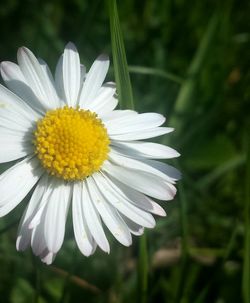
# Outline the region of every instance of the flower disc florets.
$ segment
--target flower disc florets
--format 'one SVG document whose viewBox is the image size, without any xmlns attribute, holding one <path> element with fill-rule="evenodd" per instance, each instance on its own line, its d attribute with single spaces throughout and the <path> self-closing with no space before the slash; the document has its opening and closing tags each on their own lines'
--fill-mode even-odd
<svg viewBox="0 0 250 303">
<path fill-rule="evenodd" d="M 65 180 L 81 180 L 98 171 L 103 163 L 107 158 L 109 150 L 109 139 L 106 128 L 96 114 L 87 110 L 76 109 L 66 106 L 54 110 L 48 111 L 44 117 L 37 122 L 37 127 L 34 134 L 36 139 L 34 141 L 36 154 L 49 173 Z"/>
</svg>

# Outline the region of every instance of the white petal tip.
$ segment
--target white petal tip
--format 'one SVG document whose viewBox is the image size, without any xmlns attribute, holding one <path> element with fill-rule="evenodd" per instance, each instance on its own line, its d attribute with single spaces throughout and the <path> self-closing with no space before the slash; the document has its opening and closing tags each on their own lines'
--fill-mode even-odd
<svg viewBox="0 0 250 303">
<path fill-rule="evenodd" d="M 102 54 L 98 56 L 97 59 L 99 61 L 109 61 L 109 56 L 106 54 Z"/>
<path fill-rule="evenodd" d="M 21 236 L 18 236 L 16 242 L 16 250 L 19 251 L 23 251 L 24 249 L 23 250 L 20 244 L 21 240 Z"/>
<path fill-rule="evenodd" d="M 29 49 L 24 46 L 20 47 L 19 46 L 17 53 L 18 55 L 24 52 L 24 53 L 28 53 L 29 51 Z"/>
<path fill-rule="evenodd" d="M 75 51 L 77 51 L 77 49 L 74 43 L 70 41 L 66 44 L 65 49 L 69 49 Z"/>
<path fill-rule="evenodd" d="M 0 63 L 0 67 L 1 71 L 7 68 L 7 67 L 9 63 L 8 61 L 3 61 Z"/>
</svg>

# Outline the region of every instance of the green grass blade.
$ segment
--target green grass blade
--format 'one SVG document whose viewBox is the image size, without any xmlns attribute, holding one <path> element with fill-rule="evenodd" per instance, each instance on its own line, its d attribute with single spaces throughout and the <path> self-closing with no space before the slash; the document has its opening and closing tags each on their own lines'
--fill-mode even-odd
<svg viewBox="0 0 250 303">
<path fill-rule="evenodd" d="M 203 189 L 211 185 L 211 184 L 230 171 L 235 169 L 244 164 L 246 160 L 245 157 L 245 155 L 237 155 L 237 156 L 220 166 L 217 167 L 199 180 L 197 184 L 198 186 L 198 188 Z"/>
<path fill-rule="evenodd" d="M 181 258 L 181 264 L 177 289 L 175 302 L 181 302 L 183 296 L 183 292 L 185 287 L 185 283 L 188 269 L 188 258 L 189 254 L 188 247 L 188 230 L 187 209 L 187 204 L 185 192 L 182 183 L 180 183 L 178 187 L 179 191 L 180 214 L 181 230 L 182 237 L 181 242 L 182 253 Z"/>
<path fill-rule="evenodd" d="M 173 82 L 180 84 L 183 82 L 183 79 L 180 77 L 176 75 L 169 72 L 165 71 L 161 69 L 153 68 L 142 66 L 129 66 L 128 68 L 130 73 L 142 74 L 155 76 L 160 77 Z"/>
<path fill-rule="evenodd" d="M 197 297 L 194 301 L 194 303 L 201 303 L 205 302 L 206 297 L 220 270 L 221 271 L 222 271 L 223 267 L 230 256 L 234 248 L 236 247 L 237 243 L 237 238 L 239 231 L 239 223 L 237 219 L 234 229 L 232 231 L 228 244 L 224 251 L 219 268 L 219 270 L 214 272 L 213 276 L 204 288 L 202 288 Z"/>
<path fill-rule="evenodd" d="M 185 113 L 190 106 L 192 98 L 191 98 L 196 87 L 198 76 L 202 68 L 204 62 L 206 58 L 209 54 L 210 47 L 213 45 L 212 41 L 216 33 L 219 18 L 217 14 L 212 16 L 207 27 L 207 29 L 204 35 L 189 67 L 187 74 L 187 78 L 182 85 L 177 98 L 174 109 L 174 114 L 171 118 L 169 124 L 174 127 L 176 127 L 179 132 L 181 128 L 181 121 L 178 117 Z"/>
<path fill-rule="evenodd" d="M 117 7 L 116 0 L 108 0 L 109 7 L 110 27 L 111 37 L 111 41 L 113 60 L 115 80 L 117 85 L 118 97 L 120 104 L 121 108 L 128 108 L 132 109 L 134 108 L 132 88 L 129 74 L 124 43 L 123 38 Z"/>
<path fill-rule="evenodd" d="M 134 109 L 133 95 L 126 55 L 118 12 L 116 0 L 108 0 L 109 8 L 110 25 L 113 60 L 115 79 L 117 84 L 118 96 L 121 108 L 125 108 Z M 143 303 L 147 303 L 148 276 L 148 261 L 147 244 L 146 233 L 140 239 L 139 244 L 140 248 L 139 249 L 138 277 L 138 292 L 139 302 Z"/>
<path fill-rule="evenodd" d="M 139 247 L 139 254 L 138 273 L 138 302 L 141 303 L 146 303 L 147 301 L 148 278 L 148 262 L 147 243 L 147 237 L 145 232 L 144 235 L 140 238 Z"/>
<path fill-rule="evenodd" d="M 247 145 L 247 153 L 246 174 L 246 187 L 245 208 L 245 238 L 244 255 L 243 270 L 242 289 L 244 302 L 246 303 L 250 302 L 250 149 L 249 138 L 248 136 Z"/>
</svg>

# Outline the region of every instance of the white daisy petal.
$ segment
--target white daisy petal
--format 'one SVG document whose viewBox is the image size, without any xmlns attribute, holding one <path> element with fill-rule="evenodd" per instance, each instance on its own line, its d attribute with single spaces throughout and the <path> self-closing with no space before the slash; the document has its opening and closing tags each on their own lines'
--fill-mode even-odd
<svg viewBox="0 0 250 303">
<path fill-rule="evenodd" d="M 142 226 L 150 228 L 154 227 L 155 221 L 152 215 L 144 211 L 139 208 L 134 206 L 121 189 L 108 177 L 99 173 L 95 173 L 93 176 L 100 190 L 106 199 L 111 204 L 121 213 L 127 217 L 131 220 Z"/>
<path fill-rule="evenodd" d="M 91 67 L 87 75 L 79 97 L 79 106 L 82 108 L 86 108 L 98 94 L 101 87 L 106 76 L 109 66 L 109 58 L 105 55 L 100 55 L 95 61 Z"/>
<path fill-rule="evenodd" d="M 46 110 L 41 103 L 30 87 L 27 83 L 21 71 L 19 66 L 16 64 L 11 62 L 5 61 L 6 62 L 1 62 L 0 68 L 2 77 L 7 87 L 26 102 L 32 109 L 39 113 L 44 113 Z"/>
<path fill-rule="evenodd" d="M 106 122 L 105 124 L 108 130 L 109 135 L 113 135 L 126 134 L 132 132 L 139 132 L 137 131 L 144 132 L 142 131 L 153 129 L 161 125 L 165 122 L 165 117 L 159 114 L 155 113 L 143 113 L 145 114 L 141 114 L 129 116 L 125 119 L 120 119 L 115 122 L 113 121 L 112 123 Z"/>
<path fill-rule="evenodd" d="M 55 83 L 56 89 L 58 94 L 62 101 L 63 100 L 64 100 L 64 104 L 66 99 L 64 90 L 63 73 L 63 55 L 61 55 L 56 66 L 55 75 Z"/>
<path fill-rule="evenodd" d="M 114 83 L 110 82 L 111 83 L 106 83 L 100 88 L 99 93 L 96 98 L 92 102 L 88 104 L 88 109 L 95 112 L 101 117 L 113 111 L 113 109 L 117 106 L 118 102 L 118 99 L 114 96 L 116 89 L 116 87 Z"/>
<path fill-rule="evenodd" d="M 116 186 L 120 188 L 121 191 L 126 195 L 127 199 L 131 201 L 131 203 L 140 208 L 146 211 L 156 215 L 162 216 L 166 216 L 166 213 L 164 209 L 158 204 L 148 197 L 138 191 L 133 189 L 122 183 L 118 181 L 113 179 L 112 182 L 117 185 Z"/>
<path fill-rule="evenodd" d="M 130 231 L 133 235 L 139 236 L 143 234 L 144 232 L 144 227 L 132 221 L 128 218 L 122 214 L 121 215 L 121 216 L 127 225 Z"/>
<path fill-rule="evenodd" d="M 55 258 L 56 254 L 53 253 L 53 252 L 47 251 L 49 252 L 45 252 L 47 253 L 41 256 L 42 257 L 41 260 L 42 262 L 48 265 L 51 265 L 53 262 Z"/>
<path fill-rule="evenodd" d="M 162 200 L 170 200 L 173 198 L 170 192 L 163 179 L 150 173 L 144 171 L 140 171 L 133 169 L 118 166 L 110 163 L 106 161 L 102 168 L 105 171 L 116 179 L 137 190 L 145 194 L 157 199 Z M 133 178 L 130 177 L 133 176 Z"/>
<path fill-rule="evenodd" d="M 107 202 L 98 188 L 98 186 L 90 176 L 86 181 L 87 182 L 91 197 L 92 201 L 102 218 L 105 224 L 116 239 L 121 243 L 126 246 L 127 246 L 131 245 L 132 241 L 131 235 L 126 225 L 115 209 L 107 203 Z"/>
<path fill-rule="evenodd" d="M 55 82 L 53 78 L 52 74 L 47 64 L 43 59 L 39 58 L 38 59 L 38 63 L 39 61 L 43 74 L 44 78 L 46 81 L 47 82 L 46 87 L 47 91 L 47 95 L 50 96 L 50 100 L 54 100 L 53 101 L 55 107 L 60 107 L 60 102 L 55 86 Z"/>
<path fill-rule="evenodd" d="M 48 77 L 44 72 L 39 62 L 32 52 L 28 48 L 23 47 L 18 50 L 17 57 L 18 63 L 23 74 L 27 82 L 42 104 L 46 109 L 52 109 L 58 106 L 57 100 L 53 99 L 53 95 L 50 95 L 51 88 L 51 84 Z"/>
<path fill-rule="evenodd" d="M 12 130 L 9 130 L 5 129 L 4 131 L 0 131 L 0 140 L 1 144 L 0 153 L 0 163 L 8 162 L 11 161 L 22 158 L 23 157 L 34 153 L 34 149 L 31 143 L 32 138 L 20 132 L 16 132 Z"/>
<path fill-rule="evenodd" d="M 166 169 L 170 166 L 164 167 L 164 163 L 151 160 L 145 160 L 140 158 L 136 159 L 119 154 L 111 150 L 109 154 L 109 158 L 114 164 L 127 168 L 134 169 L 146 172 L 152 174 L 161 178 L 167 182 L 174 183 L 177 179 L 173 177 L 173 172 L 168 169 Z M 152 165 L 158 165 L 154 162 L 160 163 L 158 168 L 157 168 Z M 178 170 L 175 169 L 175 173 L 174 176 L 177 177 Z"/>
<path fill-rule="evenodd" d="M 0 190 L 1 194 L 0 199 L 0 218 L 8 213 L 20 203 L 36 183 L 39 179 L 42 174 L 43 170 L 39 166 L 39 162 L 34 158 L 27 158 L 22 161 L 16 164 L 3 173 L 0 177 Z"/>
<path fill-rule="evenodd" d="M 92 254 L 94 250 L 95 244 L 94 246 L 94 241 L 92 236 L 87 225 L 85 215 L 83 209 L 83 205 L 85 202 L 85 197 L 82 196 L 82 187 L 80 182 L 78 182 L 74 184 L 73 194 L 72 205 L 72 209 L 73 223 L 75 238 L 78 246 L 81 252 L 86 256 L 88 256 Z"/>
<path fill-rule="evenodd" d="M 21 251 L 25 250 L 29 245 L 31 240 L 32 229 L 29 229 L 29 224 L 32 218 L 36 212 L 41 201 L 45 190 L 47 186 L 48 179 L 48 175 L 44 174 L 38 182 L 38 183 L 32 195 L 32 196 L 19 224 L 18 233 L 16 244 L 16 249 Z"/>
<path fill-rule="evenodd" d="M 71 185 L 63 182 L 59 180 L 54 180 L 54 188 L 52 192 L 47 205 L 45 209 L 45 217 L 44 230 L 45 240 L 49 251 L 56 253 L 59 251 L 63 242 L 65 231 L 65 227 L 68 210 L 71 197 Z"/>
<path fill-rule="evenodd" d="M 159 161 L 146 159 L 142 161 L 147 165 L 151 166 L 151 167 L 160 171 L 164 174 L 168 176 L 170 178 L 175 181 L 177 181 L 181 179 L 181 174 L 179 170 L 178 170 L 174 167 L 163 162 L 161 162 Z"/>
<path fill-rule="evenodd" d="M 36 212 L 31 219 L 28 227 L 29 229 L 33 229 L 39 224 L 40 224 L 42 216 L 47 205 L 49 200 L 50 200 L 52 193 L 54 189 L 54 180 L 52 176 L 48 176 L 47 172 L 46 174 L 48 177 L 47 186 L 45 186 L 44 192 L 41 200 L 37 208 L 37 210 Z"/>
<path fill-rule="evenodd" d="M 0 163 L 4 163 L 19 159 L 24 157 L 33 153 L 33 149 L 31 145 L 30 144 L 22 143 L 14 143 L 12 144 L 4 144 L 3 147 L 0 148 Z"/>
<path fill-rule="evenodd" d="M 20 116 L 31 122 L 35 122 L 36 120 L 40 118 L 40 115 L 36 112 L 31 109 L 23 100 L 13 93 L 0 84 L 0 111 L 2 110 L 6 110 L 11 111 Z"/>
<path fill-rule="evenodd" d="M 180 156 L 180 154 L 175 150 L 167 146 L 161 144 L 148 142 L 132 141 L 134 142 L 119 142 L 113 141 L 112 144 L 114 147 L 114 149 L 121 153 L 121 152 L 129 156 L 141 157 L 144 158 L 165 159 L 175 158 Z"/>
<path fill-rule="evenodd" d="M 80 77 L 81 79 L 80 70 L 80 60 L 78 52 L 74 44 L 70 42 L 66 46 L 63 55 L 62 69 L 63 77 L 64 92 L 65 94 L 67 104 L 74 107 L 77 105 L 78 97 L 80 86 Z"/>
<path fill-rule="evenodd" d="M 82 64 L 80 64 L 80 86 L 82 87 L 84 83 L 86 76 L 86 67 Z"/>
<path fill-rule="evenodd" d="M 160 136 L 171 132 L 175 129 L 167 127 L 158 127 L 156 128 L 150 129 L 142 131 L 138 131 L 127 133 L 120 134 L 110 135 L 110 138 L 113 140 L 120 141 L 139 140 L 151 138 Z"/>
<path fill-rule="evenodd" d="M 105 113 L 107 114 L 102 115 L 102 120 L 106 125 L 106 123 L 110 123 L 112 121 L 120 120 L 128 117 L 129 116 L 134 116 L 139 114 L 135 111 L 131 110 L 115 110 L 109 113 Z"/>
<path fill-rule="evenodd" d="M 23 134 L 32 132 L 34 128 L 34 123 L 30 121 L 18 113 L 14 111 L 6 109 L 7 108 L 0 108 L 0 124 L 1 130 L 12 130 L 18 133 L 23 133 Z"/>
<path fill-rule="evenodd" d="M 104 232 L 100 218 L 100 217 L 91 200 L 88 188 L 87 189 L 86 185 L 84 181 L 82 184 L 82 197 L 84 200 L 83 207 L 83 211 L 85 215 L 86 221 L 88 227 L 90 232 L 91 232 L 94 239 L 99 247 L 104 251 L 108 253 L 110 252 L 110 247 L 108 241 Z"/>
<path fill-rule="evenodd" d="M 45 238 L 44 230 L 45 228 L 45 211 L 43 211 L 41 221 L 39 225 L 37 225 L 33 230 L 32 228 L 31 241 L 31 245 L 33 253 L 37 256 L 39 256 L 42 258 L 47 254 L 48 250 Z"/>
</svg>

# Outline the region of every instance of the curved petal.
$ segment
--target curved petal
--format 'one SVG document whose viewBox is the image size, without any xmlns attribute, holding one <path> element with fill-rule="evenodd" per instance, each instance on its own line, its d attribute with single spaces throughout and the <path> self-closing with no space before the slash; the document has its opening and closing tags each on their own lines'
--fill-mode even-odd
<svg viewBox="0 0 250 303">
<path fill-rule="evenodd" d="M 61 99 L 66 105 L 66 99 L 64 90 L 63 73 L 63 55 L 61 55 L 57 63 L 55 73 L 55 83 L 56 89 L 58 94 Z"/>
<path fill-rule="evenodd" d="M 94 98 L 93 102 L 89 103 L 87 109 L 97 113 L 101 117 L 113 111 L 116 106 L 117 106 L 118 102 L 118 100 L 114 94 L 115 94 L 116 88 L 115 83 L 109 82 L 111 83 L 105 83 L 101 88 L 99 91 L 98 95 Z"/>
<path fill-rule="evenodd" d="M 104 55 L 100 55 L 95 61 L 91 67 L 88 73 L 87 73 L 85 81 L 79 96 L 79 106 L 82 108 L 87 108 L 88 106 L 98 94 L 101 87 L 108 71 L 109 65 L 109 60 L 108 56 Z"/>
<path fill-rule="evenodd" d="M 105 124 L 110 122 L 113 121 L 120 120 L 128 117 L 133 115 L 134 116 L 139 114 L 135 111 L 131 110 L 115 110 L 102 116 L 102 120 Z"/>
<path fill-rule="evenodd" d="M 87 225 L 94 239 L 100 248 L 104 251 L 108 253 L 110 252 L 110 248 L 109 243 L 104 232 L 100 218 L 100 217 L 91 200 L 90 196 L 89 191 L 85 183 L 86 182 L 82 182 L 82 197 L 84 200 L 83 207 L 83 211 L 85 215 Z"/>
<path fill-rule="evenodd" d="M 23 74 L 27 82 L 44 107 L 44 108 L 49 109 L 53 109 L 59 107 L 59 101 L 54 99 L 54 96 L 50 94 L 51 90 L 51 83 L 47 73 L 45 73 L 39 62 L 32 52 L 28 48 L 23 47 L 18 50 L 17 57 L 18 63 Z"/>
<path fill-rule="evenodd" d="M 45 173 L 38 182 L 32 195 L 32 196 L 19 224 L 19 226 L 17 236 L 16 246 L 17 250 L 22 251 L 26 249 L 30 244 L 32 231 L 33 230 L 29 229 L 29 224 L 31 220 L 36 212 L 42 199 L 44 193 L 47 187 L 48 175 Z"/>
<path fill-rule="evenodd" d="M 132 142 L 121 142 L 113 141 L 112 144 L 114 149 L 120 153 L 127 154 L 125 155 L 144 158 L 161 159 L 167 159 L 179 157 L 180 155 L 177 151 L 172 148 L 169 147 L 162 144 L 147 142 L 134 141 Z"/>
<path fill-rule="evenodd" d="M 54 106 L 58 107 L 60 106 L 60 102 L 58 94 L 57 94 L 55 82 L 51 72 L 47 64 L 43 59 L 39 58 L 38 57 L 38 62 L 39 62 L 45 79 L 47 83 L 46 88 L 48 91 L 47 90 L 47 95 L 50 96 L 50 100 L 53 101 Z"/>
<path fill-rule="evenodd" d="M 136 131 L 132 132 L 132 131 L 128 133 L 109 135 L 112 140 L 121 141 L 139 140 L 151 138 L 160 136 L 171 132 L 175 129 L 167 127 L 166 127 L 157 127 L 155 128 L 142 131 Z"/>
<path fill-rule="evenodd" d="M 73 225 L 75 238 L 78 246 L 81 252 L 86 256 L 88 256 L 92 254 L 95 248 L 95 244 L 92 236 L 87 225 L 84 211 L 83 210 L 83 204 L 85 203 L 84 198 L 82 195 L 82 187 L 80 182 L 78 182 L 74 184 L 72 203 L 72 207 Z"/>
<path fill-rule="evenodd" d="M 2 62 L 1 62 L 0 68 L 1 72 L 1 75 L 7 87 L 26 102 L 32 109 L 39 113 L 43 114 L 46 110 L 46 109 L 37 97 L 26 81 L 18 65 L 14 63 L 6 61 Z"/>
<path fill-rule="evenodd" d="M 44 212 L 45 212 L 44 227 L 44 234 L 46 243 L 49 251 L 55 253 L 57 253 L 61 247 L 64 238 L 65 230 L 66 219 L 68 211 L 70 201 L 71 197 L 71 185 L 56 179 L 54 183 L 53 189 L 46 206 Z"/>
<path fill-rule="evenodd" d="M 111 150 L 109 153 L 109 158 L 114 164 L 122 167 L 146 172 L 154 175 L 170 183 L 174 183 L 177 179 L 173 177 L 173 172 L 167 169 L 166 168 L 165 163 L 160 162 L 158 161 L 142 159 L 142 158 L 137 159 L 119 154 Z M 174 177 L 178 177 L 178 170 L 173 168 L 175 171 Z M 155 164 L 156 166 L 155 162 L 158 163 L 159 167 L 158 169 L 154 166 L 152 165 Z M 169 166 L 166 163 L 167 167 Z"/>
<path fill-rule="evenodd" d="M 106 199 L 112 205 L 122 214 L 129 218 L 131 220 L 140 225 L 150 228 L 154 227 L 155 221 L 152 215 L 135 206 L 128 198 L 120 188 L 105 174 L 95 173 L 93 177 L 100 190 Z"/>
<path fill-rule="evenodd" d="M 107 160 L 101 169 L 105 171 L 116 179 L 129 186 L 145 194 L 157 199 L 162 200 L 169 200 L 173 199 L 172 193 L 170 191 L 163 179 L 150 173 L 133 169 L 118 166 L 110 163 Z"/>
<path fill-rule="evenodd" d="M 41 116 L 30 107 L 20 98 L 9 90 L 0 84 L 0 112 L 3 110 L 7 110 L 13 112 L 17 115 L 21 116 L 25 119 L 31 122 L 34 122 L 38 120 Z"/>
<path fill-rule="evenodd" d="M 144 227 L 132 221 L 128 218 L 122 214 L 120 214 L 123 219 L 127 225 L 131 233 L 132 234 L 138 236 L 142 235 L 144 231 Z"/>
<path fill-rule="evenodd" d="M 165 117 L 160 114 L 154 113 L 143 113 L 145 114 L 141 114 L 129 116 L 125 119 L 125 118 L 110 122 L 106 122 L 105 124 L 107 128 L 110 135 L 116 135 L 136 132 L 140 131 L 142 132 L 146 130 L 153 129 L 161 125 L 165 122 Z"/>
<path fill-rule="evenodd" d="M 14 131 L 18 133 L 22 133 L 23 134 L 32 132 L 34 128 L 34 123 L 27 119 L 23 116 L 16 112 L 8 109 L 6 108 L 0 108 L 0 125 L 1 129 Z"/>
<path fill-rule="evenodd" d="M 113 179 L 112 181 L 116 186 L 120 188 L 124 194 L 131 202 L 133 204 L 137 207 L 141 208 L 141 209 L 156 215 L 161 216 L 166 216 L 166 213 L 164 209 L 158 204 L 148 197 L 136 190 L 118 181 Z"/>
<path fill-rule="evenodd" d="M 78 52 L 74 44 L 70 42 L 66 46 L 63 55 L 62 69 L 63 81 L 64 92 L 65 94 L 66 100 L 65 100 L 68 105 L 74 107 L 77 105 L 80 86 L 81 71 L 80 70 L 80 60 Z"/>
<path fill-rule="evenodd" d="M 132 241 L 131 235 L 126 225 L 120 216 L 117 212 L 116 209 L 109 205 L 101 193 L 102 192 L 98 189 L 98 185 L 97 185 L 92 177 L 88 177 L 86 181 L 88 184 L 88 186 L 92 201 L 102 218 L 105 224 L 116 239 L 122 244 L 126 246 L 127 246 L 131 245 Z"/>
<path fill-rule="evenodd" d="M 34 158 L 25 158 L 24 160 L 16 164 L 6 171 L 0 176 L 0 190 L 1 194 L 0 199 L 0 218 L 8 213 L 20 203 L 38 181 L 42 174 L 43 170 L 40 166 L 38 161 Z"/>
</svg>

